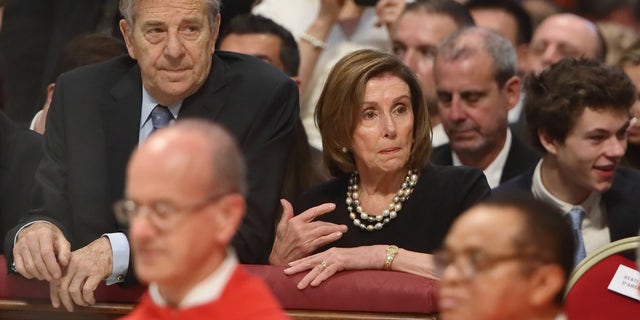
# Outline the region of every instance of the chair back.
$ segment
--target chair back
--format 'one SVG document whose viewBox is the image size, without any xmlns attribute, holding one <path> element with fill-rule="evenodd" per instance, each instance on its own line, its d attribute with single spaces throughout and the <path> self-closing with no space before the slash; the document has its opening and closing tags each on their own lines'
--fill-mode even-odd
<svg viewBox="0 0 640 320">
<path fill-rule="evenodd" d="M 565 293 L 564 312 L 568 319 L 579 319 L 583 320 L 596 319 L 614 319 L 618 320 L 633 319 L 640 319 L 640 301 L 623 295 L 608 289 L 609 284 L 614 276 L 620 264 L 638 270 L 636 262 L 628 257 L 633 256 L 640 242 L 640 236 L 621 239 L 606 245 L 587 257 L 577 265 L 570 276 Z"/>
</svg>

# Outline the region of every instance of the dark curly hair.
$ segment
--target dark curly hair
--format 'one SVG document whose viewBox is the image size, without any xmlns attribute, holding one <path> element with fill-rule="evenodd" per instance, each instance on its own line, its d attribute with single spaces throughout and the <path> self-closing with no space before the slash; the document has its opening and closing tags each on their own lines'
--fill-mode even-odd
<svg viewBox="0 0 640 320">
<path fill-rule="evenodd" d="M 543 152 L 546 151 L 538 138 L 538 133 L 543 132 L 555 140 L 564 141 L 568 134 L 573 128 L 577 120 L 586 108 L 597 110 L 605 110 L 628 111 L 636 99 L 636 89 L 634 84 L 620 67 L 607 65 L 594 59 L 580 58 L 565 58 L 554 64 L 538 75 L 530 75 L 525 82 L 525 97 L 524 106 L 526 118 L 529 127 L 532 143 Z"/>
</svg>

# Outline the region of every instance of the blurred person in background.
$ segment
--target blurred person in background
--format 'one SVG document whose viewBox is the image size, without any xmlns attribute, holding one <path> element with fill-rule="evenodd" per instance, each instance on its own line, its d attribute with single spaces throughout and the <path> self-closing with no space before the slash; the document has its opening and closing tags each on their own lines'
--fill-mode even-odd
<svg viewBox="0 0 640 320">
<path fill-rule="evenodd" d="M 468 9 L 453 0 L 418 0 L 407 4 L 405 8 L 397 18 L 383 16 L 380 12 L 381 20 L 386 19 L 392 42 L 393 52 L 400 59 L 417 75 L 421 82 L 423 93 L 429 113 L 429 118 L 432 129 L 432 147 L 437 147 L 447 143 L 448 138 L 443 127 L 437 101 L 435 80 L 433 75 L 434 61 L 439 46 L 449 35 L 457 30 L 475 25 Z M 383 0 L 378 3 L 378 11 L 386 12 L 393 3 L 397 6 L 404 5 L 404 0 Z"/>
<path fill-rule="evenodd" d="M 629 128 L 627 131 L 627 149 L 622 163 L 633 168 L 640 169 L 640 100 L 637 99 L 640 98 L 640 40 L 626 50 L 623 54 L 619 62 L 620 65 L 633 82 L 636 87 L 636 99 L 630 110 L 632 118 Z"/>
<path fill-rule="evenodd" d="M 522 82 L 528 70 L 528 47 L 532 37 L 533 29 L 531 19 L 529 15 L 518 0 L 470 0 L 465 5 L 470 11 L 477 26 L 487 28 L 495 31 L 510 41 L 514 48 L 517 56 L 517 73 Z M 521 94 L 517 104 L 509 110 L 508 117 L 509 123 L 514 124 L 516 133 L 522 129 L 517 127 L 523 122 L 522 108 L 524 95 Z"/>
<path fill-rule="evenodd" d="M 127 53 L 126 47 L 124 42 L 110 36 L 98 33 L 88 33 L 79 35 L 73 38 L 62 50 L 59 57 L 50 82 L 46 89 L 45 100 L 42 109 L 36 113 L 30 124 L 30 129 L 44 135 L 46 128 L 46 118 L 53 96 L 56 78 L 61 74 L 81 66 L 104 61 Z"/>
<path fill-rule="evenodd" d="M 572 57 L 576 58 L 581 57 L 594 59 L 604 62 L 606 58 L 607 52 L 606 43 L 597 26 L 592 22 L 582 17 L 573 14 L 565 13 L 553 15 L 547 18 L 535 29 L 529 48 L 528 63 L 530 72 L 538 74 L 547 67 L 565 57 Z"/>
<path fill-rule="evenodd" d="M 298 76 L 300 57 L 297 44 L 292 34 L 287 30 L 270 19 L 259 15 L 247 14 L 237 16 L 227 23 L 227 27 L 223 29 L 218 41 L 218 49 L 252 55 L 276 67 L 284 72 L 297 83 L 300 90 L 303 88 L 303 84 Z M 293 201 L 312 187 L 328 178 L 323 169 L 320 151 L 310 146 L 305 129 L 300 119 L 297 119 L 294 129 L 295 133 L 293 149 L 289 156 L 281 198 Z"/>
<path fill-rule="evenodd" d="M 465 5 L 470 11 L 477 26 L 487 28 L 496 31 L 511 42 L 515 49 L 518 61 L 518 76 L 524 76 L 528 69 L 527 64 L 528 46 L 532 36 L 533 28 L 530 16 L 522 6 L 518 0 L 469 0 Z"/>
<path fill-rule="evenodd" d="M 311 145 L 317 149 L 322 150 L 322 143 L 319 131 L 314 121 L 314 109 L 318 100 L 324 84 L 333 65 L 345 55 L 359 49 L 368 48 L 389 51 L 391 47 L 388 32 L 379 23 L 373 1 L 345 0 L 263 0 L 253 8 L 252 12 L 269 18 L 293 32 L 298 42 L 301 58 L 299 77 L 304 86 L 300 103 L 300 115 Z"/>
</svg>

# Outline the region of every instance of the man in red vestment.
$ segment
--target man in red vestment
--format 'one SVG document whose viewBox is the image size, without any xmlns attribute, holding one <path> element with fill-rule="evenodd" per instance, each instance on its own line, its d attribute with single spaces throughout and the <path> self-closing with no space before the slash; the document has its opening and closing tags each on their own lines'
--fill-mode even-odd
<svg viewBox="0 0 640 320">
<path fill-rule="evenodd" d="M 244 162 L 236 144 L 229 134 L 219 126 L 203 120 L 182 120 L 173 125 L 155 132 L 134 152 L 128 166 L 125 199 L 118 201 L 114 207 L 118 218 L 128 225 L 135 270 L 139 280 L 149 284 L 149 289 L 138 306 L 126 319 L 287 319 L 279 305 L 261 280 L 248 274 L 238 263 L 237 257 L 229 245 L 244 215 L 246 186 Z"/>
</svg>

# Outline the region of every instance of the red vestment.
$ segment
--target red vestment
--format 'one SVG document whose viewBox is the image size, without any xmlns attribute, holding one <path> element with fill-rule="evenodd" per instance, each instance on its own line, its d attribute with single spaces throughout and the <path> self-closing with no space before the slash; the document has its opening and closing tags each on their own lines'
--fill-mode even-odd
<svg viewBox="0 0 640 320">
<path fill-rule="evenodd" d="M 130 320 L 197 319 L 223 319 L 227 320 L 236 319 L 261 319 L 274 320 L 289 319 L 284 313 L 280 306 L 261 279 L 247 273 L 239 264 L 235 269 L 232 276 L 218 299 L 201 305 L 182 309 L 175 309 L 155 304 L 150 297 L 148 291 L 143 296 L 138 306 L 122 320 Z"/>
</svg>

